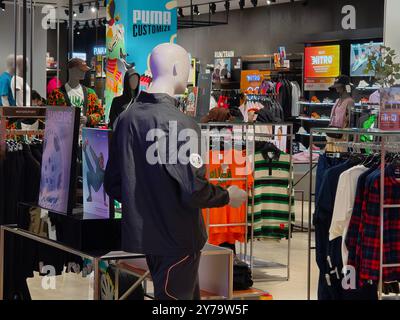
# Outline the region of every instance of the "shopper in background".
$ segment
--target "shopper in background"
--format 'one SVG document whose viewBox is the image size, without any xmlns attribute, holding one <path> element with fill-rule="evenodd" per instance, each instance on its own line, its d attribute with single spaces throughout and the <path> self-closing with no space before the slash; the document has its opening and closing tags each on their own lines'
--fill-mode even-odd
<svg viewBox="0 0 400 320">
<path fill-rule="evenodd" d="M 336 101 L 331 113 L 331 119 L 328 127 L 334 128 L 341 129 L 350 127 L 350 112 L 353 107 L 355 103 L 351 95 L 351 85 L 350 78 L 346 75 L 342 75 L 336 79 L 333 86 L 329 89 L 334 90 L 338 93 L 339 97 Z M 335 142 L 347 141 L 349 136 L 335 133 L 328 133 L 326 151 L 331 152 L 344 152 L 347 148 L 335 146 Z"/>
<path fill-rule="evenodd" d="M 39 107 L 46 106 L 47 103 L 45 99 L 41 97 L 39 93 L 37 91 L 33 90 L 32 93 L 32 106 L 37 106 Z"/>
<path fill-rule="evenodd" d="M 9 55 L 6 60 L 6 71 L 1 74 L 0 77 L 0 106 L 15 106 L 16 104 L 13 94 L 12 95 L 11 82 L 12 78 L 15 73 L 15 59 L 14 55 Z"/>
<path fill-rule="evenodd" d="M 130 69 L 125 73 L 124 82 L 124 89 L 122 95 L 113 99 L 110 111 L 109 118 L 109 128 L 112 129 L 115 121 L 122 112 L 127 109 L 130 104 L 134 102 L 139 93 L 140 75 L 136 73 L 134 69 Z"/>
<path fill-rule="evenodd" d="M 229 109 L 222 108 L 218 107 L 211 109 L 208 114 L 201 119 L 202 124 L 203 123 L 216 122 L 233 122 L 235 118 L 231 116 Z"/>
</svg>

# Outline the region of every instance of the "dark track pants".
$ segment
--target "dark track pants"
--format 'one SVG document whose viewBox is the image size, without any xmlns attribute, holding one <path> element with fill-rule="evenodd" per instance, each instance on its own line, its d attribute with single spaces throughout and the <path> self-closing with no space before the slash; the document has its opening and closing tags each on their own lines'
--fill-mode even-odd
<svg viewBox="0 0 400 320">
<path fill-rule="evenodd" d="M 199 252 L 191 255 L 181 256 L 161 256 L 147 255 L 146 258 L 147 262 L 152 278 L 154 285 L 155 296 L 156 300 L 200 300 L 200 296 L 198 272 L 201 253 Z"/>
</svg>

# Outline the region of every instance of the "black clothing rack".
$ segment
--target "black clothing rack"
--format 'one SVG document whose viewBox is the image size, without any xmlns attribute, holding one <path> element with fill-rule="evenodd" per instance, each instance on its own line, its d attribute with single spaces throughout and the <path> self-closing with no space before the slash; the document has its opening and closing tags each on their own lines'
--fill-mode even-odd
<svg viewBox="0 0 400 320">
<path fill-rule="evenodd" d="M 46 107 L 0 107 L 0 159 L 4 158 L 6 153 L 6 137 L 10 135 L 14 136 L 33 135 L 43 135 L 44 131 L 42 130 L 20 130 L 16 129 L 10 130 L 7 129 L 7 123 L 9 119 L 40 119 L 44 120 L 46 117 Z"/>
</svg>

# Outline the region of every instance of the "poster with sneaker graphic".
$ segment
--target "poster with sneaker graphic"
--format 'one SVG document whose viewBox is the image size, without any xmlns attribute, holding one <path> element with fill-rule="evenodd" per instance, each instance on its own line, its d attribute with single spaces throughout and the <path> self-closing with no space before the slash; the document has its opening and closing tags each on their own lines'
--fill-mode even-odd
<svg viewBox="0 0 400 320">
<path fill-rule="evenodd" d="M 53 107 L 47 110 L 46 115 L 46 125 L 43 148 L 43 152 L 41 168 L 41 175 L 39 199 L 39 204 L 42 208 L 59 213 L 68 214 L 72 212 L 75 188 L 76 174 L 77 151 L 80 114 L 76 108 L 64 107 Z"/>
<path fill-rule="evenodd" d="M 109 144 L 111 131 L 107 130 L 87 128 L 83 128 L 82 133 L 82 148 L 83 170 L 83 190 L 84 212 L 105 218 L 110 218 L 110 200 L 104 188 L 104 181 L 105 171 L 109 156 Z"/>
</svg>

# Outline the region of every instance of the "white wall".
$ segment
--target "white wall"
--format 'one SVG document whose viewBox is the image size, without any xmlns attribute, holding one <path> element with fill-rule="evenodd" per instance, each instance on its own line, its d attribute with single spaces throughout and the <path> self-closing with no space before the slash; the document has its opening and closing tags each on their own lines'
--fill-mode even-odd
<svg viewBox="0 0 400 320">
<path fill-rule="evenodd" d="M 385 45 L 392 48 L 396 50 L 397 54 L 400 54 L 400 37 L 399 33 L 400 29 L 400 0 L 386 0 L 385 7 L 385 16 L 384 37 Z"/>
<path fill-rule="evenodd" d="M 33 54 L 33 58 L 30 60 L 30 29 L 28 26 L 28 34 L 27 55 L 28 55 L 33 72 L 33 83 L 30 85 L 32 89 L 38 91 L 42 96 L 46 97 L 46 62 L 47 40 L 47 31 L 42 28 L 41 23 L 42 16 L 40 7 L 35 7 L 34 31 Z M 7 56 L 14 53 L 14 9 L 13 5 L 6 5 L 6 11 L 4 12 L 0 11 L 0 72 L 3 72 L 5 68 L 5 60 Z M 18 32 L 18 37 L 19 37 L 17 54 L 22 54 L 22 15 L 21 13 L 20 26 L 20 32 Z M 29 73 L 28 74 L 28 83 L 30 78 Z"/>
</svg>

